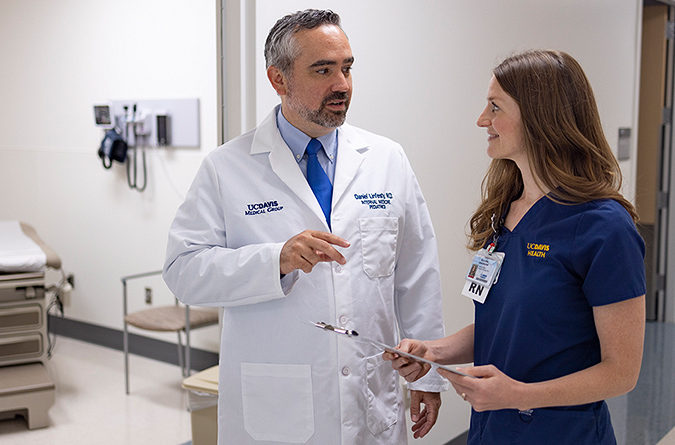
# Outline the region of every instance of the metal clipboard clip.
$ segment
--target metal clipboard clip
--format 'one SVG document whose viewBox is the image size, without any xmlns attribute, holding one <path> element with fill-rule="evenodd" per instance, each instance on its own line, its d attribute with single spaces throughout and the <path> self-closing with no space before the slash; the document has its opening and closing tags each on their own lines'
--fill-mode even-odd
<svg viewBox="0 0 675 445">
<path fill-rule="evenodd" d="M 355 337 L 359 335 L 356 331 L 338 327 L 333 326 L 324 322 L 309 322 L 309 324 L 324 330 L 332 331 L 336 333 L 345 335 L 351 337 Z"/>
<path fill-rule="evenodd" d="M 333 326 L 324 322 L 307 322 L 307 324 L 314 326 L 323 330 L 331 332 L 365 343 L 367 343 L 382 351 L 390 352 L 415 361 L 429 364 L 434 368 L 440 368 L 466 377 L 477 378 L 477 377 L 462 372 L 453 367 L 439 364 L 437 363 L 394 348 L 378 341 L 370 339 L 360 336 L 356 331 Z"/>
</svg>

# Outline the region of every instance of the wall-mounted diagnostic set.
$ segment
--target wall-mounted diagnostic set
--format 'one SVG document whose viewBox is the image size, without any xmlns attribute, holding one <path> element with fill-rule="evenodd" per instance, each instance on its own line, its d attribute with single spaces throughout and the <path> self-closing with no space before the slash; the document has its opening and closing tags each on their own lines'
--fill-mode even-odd
<svg viewBox="0 0 675 445">
<path fill-rule="evenodd" d="M 98 152 L 105 168 L 111 168 L 113 161 L 126 163 L 128 183 L 133 190 L 144 191 L 147 185 L 147 173 L 145 147 L 199 147 L 199 99 L 178 99 L 176 100 L 144 100 L 114 101 L 93 105 L 95 124 L 104 130 L 105 134 Z M 139 162 L 143 177 L 139 177 Z"/>
</svg>

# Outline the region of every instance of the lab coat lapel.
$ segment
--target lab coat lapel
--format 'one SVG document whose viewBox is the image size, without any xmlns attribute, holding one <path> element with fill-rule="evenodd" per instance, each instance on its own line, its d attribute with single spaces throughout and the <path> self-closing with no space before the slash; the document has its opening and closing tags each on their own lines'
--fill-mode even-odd
<svg viewBox="0 0 675 445">
<path fill-rule="evenodd" d="M 334 209 L 337 205 L 348 187 L 356 176 L 360 167 L 364 160 L 363 152 L 368 149 L 368 143 L 363 140 L 347 123 L 338 129 L 338 149 L 336 169 L 334 181 L 332 204 Z"/>
<path fill-rule="evenodd" d="M 328 232 L 328 226 L 320 205 L 293 156 L 292 152 L 283 139 L 276 124 L 276 114 L 277 108 L 275 108 L 260 125 L 256 131 L 251 149 L 251 155 L 268 152 L 270 165 L 273 171 L 286 186 L 305 203 L 308 207 L 324 224 Z"/>
</svg>

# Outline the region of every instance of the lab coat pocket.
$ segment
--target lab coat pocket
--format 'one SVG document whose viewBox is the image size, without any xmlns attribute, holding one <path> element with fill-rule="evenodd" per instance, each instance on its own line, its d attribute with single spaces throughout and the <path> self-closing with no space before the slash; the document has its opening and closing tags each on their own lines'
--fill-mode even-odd
<svg viewBox="0 0 675 445">
<path fill-rule="evenodd" d="M 241 368 L 244 427 L 253 439 L 289 443 L 304 443 L 314 434 L 314 413 L 311 374 L 311 365 L 242 363 Z"/>
<path fill-rule="evenodd" d="M 381 353 L 374 356 L 368 357 L 366 361 L 367 371 L 367 425 L 371 432 L 376 435 L 381 433 L 396 423 L 398 416 L 397 389 L 398 374 L 394 372 L 389 363 L 383 361 Z"/>
<path fill-rule="evenodd" d="M 363 263 L 363 269 L 370 278 L 374 278 L 390 276 L 394 271 L 396 247 L 398 235 L 398 219 L 394 217 L 376 217 L 372 218 L 362 218 L 358 220 L 361 239 Z"/>
</svg>

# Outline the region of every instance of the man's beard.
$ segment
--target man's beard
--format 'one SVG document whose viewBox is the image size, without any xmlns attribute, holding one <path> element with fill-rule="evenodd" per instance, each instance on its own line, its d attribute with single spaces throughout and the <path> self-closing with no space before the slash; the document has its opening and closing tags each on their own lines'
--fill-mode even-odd
<svg viewBox="0 0 675 445">
<path fill-rule="evenodd" d="M 303 104 L 295 101 L 295 96 L 290 92 L 294 89 L 290 87 L 287 96 L 289 107 L 306 120 L 324 127 L 331 128 L 339 127 L 345 122 L 350 100 L 348 92 L 336 92 L 324 98 L 320 106 L 317 110 L 312 110 L 308 108 Z M 326 109 L 326 104 L 336 101 L 345 101 L 345 110 L 335 111 Z"/>
</svg>

